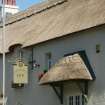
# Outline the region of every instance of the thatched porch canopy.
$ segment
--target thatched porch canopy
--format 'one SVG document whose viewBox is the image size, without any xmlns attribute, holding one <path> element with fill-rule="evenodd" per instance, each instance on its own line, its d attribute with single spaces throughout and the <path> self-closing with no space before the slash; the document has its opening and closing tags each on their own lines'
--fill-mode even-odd
<svg viewBox="0 0 105 105">
<path fill-rule="evenodd" d="M 83 60 L 80 56 L 79 54 L 73 54 L 75 55 L 68 56 L 61 59 L 46 73 L 45 74 L 41 79 L 40 82 L 40 84 L 48 84 L 52 83 L 65 81 L 72 80 L 93 80 L 93 79 L 88 69 Z"/>
</svg>

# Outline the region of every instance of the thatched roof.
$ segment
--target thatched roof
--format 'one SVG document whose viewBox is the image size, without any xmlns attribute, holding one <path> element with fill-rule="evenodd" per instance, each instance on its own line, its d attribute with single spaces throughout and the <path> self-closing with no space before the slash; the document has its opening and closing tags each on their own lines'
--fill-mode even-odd
<svg viewBox="0 0 105 105">
<path fill-rule="evenodd" d="M 83 60 L 82 59 L 79 54 L 75 54 L 70 56 L 65 57 L 60 60 L 46 73 L 45 74 L 41 79 L 40 82 L 40 84 L 47 84 L 52 83 L 65 81 L 72 80 L 93 80 L 91 74 L 90 74 L 88 69 L 86 65 L 85 65 Z"/>
<path fill-rule="evenodd" d="M 61 37 L 67 34 L 82 30 L 99 25 L 105 23 L 105 0 L 48 0 L 48 1 L 38 5 L 33 6 L 27 10 L 19 13 L 13 16 L 7 20 L 6 25 L 7 23 L 6 30 L 6 51 L 8 51 L 9 47 L 15 44 L 22 44 L 24 48 L 25 47 L 36 44 L 46 41 L 56 38 Z M 0 47 L 0 52 L 2 52 L 1 45 Z M 1 32 L 0 34 L 1 36 Z"/>
</svg>

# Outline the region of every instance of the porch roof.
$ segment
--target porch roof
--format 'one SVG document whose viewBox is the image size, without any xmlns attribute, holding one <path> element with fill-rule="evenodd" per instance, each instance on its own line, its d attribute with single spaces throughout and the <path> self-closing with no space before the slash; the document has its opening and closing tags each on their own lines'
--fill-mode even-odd
<svg viewBox="0 0 105 105">
<path fill-rule="evenodd" d="M 48 72 L 44 74 L 44 75 L 41 79 L 39 83 L 42 84 L 47 84 L 59 82 L 71 80 L 93 80 L 93 79 L 88 69 L 83 60 L 80 56 L 79 54 L 75 54 L 70 56 L 64 57 L 57 62 Z"/>
</svg>

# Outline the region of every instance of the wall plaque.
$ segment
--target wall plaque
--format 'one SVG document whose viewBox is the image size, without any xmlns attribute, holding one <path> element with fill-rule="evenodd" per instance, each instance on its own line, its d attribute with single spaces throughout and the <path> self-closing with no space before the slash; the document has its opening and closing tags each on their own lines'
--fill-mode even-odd
<svg viewBox="0 0 105 105">
<path fill-rule="evenodd" d="M 23 62 L 24 61 L 18 60 L 17 59 L 16 64 L 13 65 L 13 83 L 18 84 L 27 84 L 28 82 L 28 66 Z"/>
</svg>

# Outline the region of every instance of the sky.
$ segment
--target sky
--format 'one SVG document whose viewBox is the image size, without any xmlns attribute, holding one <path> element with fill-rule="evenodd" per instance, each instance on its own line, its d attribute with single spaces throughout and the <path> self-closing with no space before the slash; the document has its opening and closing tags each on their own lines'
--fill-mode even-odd
<svg viewBox="0 0 105 105">
<path fill-rule="evenodd" d="M 20 9 L 23 10 L 36 3 L 39 3 L 45 0 L 16 0 L 17 6 L 19 6 Z"/>
</svg>

